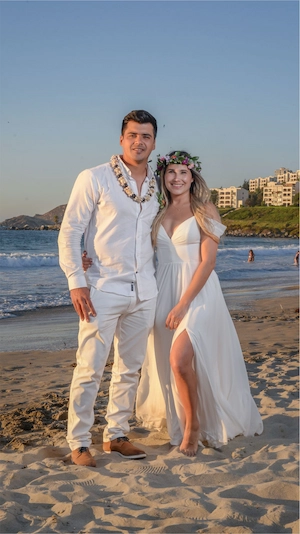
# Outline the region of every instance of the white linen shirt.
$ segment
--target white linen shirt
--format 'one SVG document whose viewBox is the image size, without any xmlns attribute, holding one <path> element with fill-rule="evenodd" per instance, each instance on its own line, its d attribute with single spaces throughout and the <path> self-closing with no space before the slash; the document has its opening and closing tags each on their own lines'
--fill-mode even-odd
<svg viewBox="0 0 300 534">
<path fill-rule="evenodd" d="M 154 255 L 151 239 L 151 226 L 160 206 L 156 194 L 157 188 L 150 200 L 140 204 L 134 201 L 125 194 L 114 173 L 110 164 L 106 163 L 80 173 L 75 183 L 65 212 L 58 239 L 60 266 L 68 278 L 69 289 L 92 286 L 107 292 L 128 296 L 136 289 L 139 300 L 147 300 L 156 296 L 157 290 L 155 278 Z M 84 273 L 82 265 L 81 250 L 81 238 L 84 233 L 84 247 L 94 264 Z M 137 185 L 126 165 L 118 158 L 123 174 L 134 193 L 138 194 Z M 141 197 L 147 193 L 153 173 L 148 164 L 147 176 L 142 185 Z"/>
</svg>

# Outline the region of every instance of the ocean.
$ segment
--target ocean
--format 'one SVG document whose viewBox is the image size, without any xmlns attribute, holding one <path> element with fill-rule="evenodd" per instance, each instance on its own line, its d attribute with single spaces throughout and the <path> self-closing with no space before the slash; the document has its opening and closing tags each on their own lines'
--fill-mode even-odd
<svg viewBox="0 0 300 534">
<path fill-rule="evenodd" d="M 0 319 L 12 317 L 20 312 L 43 308 L 54 308 L 71 305 L 66 279 L 58 264 L 57 231 L 16 231 L 0 230 Z M 232 304 L 239 305 L 239 295 L 252 295 L 254 299 L 262 295 L 267 298 L 270 294 L 298 284 L 298 270 L 293 264 L 293 259 L 298 247 L 298 239 L 266 238 L 241 238 L 224 236 L 220 242 L 217 258 L 216 271 L 219 277 L 224 294 L 229 297 Z M 248 249 L 253 249 L 255 253 L 255 263 L 247 263 Z"/>
<path fill-rule="evenodd" d="M 20 231 L 0 230 L 0 308 L 1 330 L 6 332 L 4 339 L 5 348 L 0 350 L 16 350 L 20 343 L 14 344 L 9 332 L 20 316 L 24 317 L 35 310 L 40 310 L 42 316 L 48 310 L 53 318 L 62 316 L 62 311 L 67 307 L 72 310 L 66 278 L 58 263 L 57 231 Z M 243 309 L 257 298 L 267 298 L 275 294 L 284 296 L 296 294 L 298 283 L 299 269 L 293 265 L 293 258 L 298 249 L 298 239 L 282 238 L 243 238 L 226 236 L 221 239 L 218 251 L 216 269 L 229 309 Z M 77 345 L 73 333 L 62 342 L 58 342 L 50 347 L 61 348 Z M 255 255 L 255 263 L 247 263 L 248 250 L 253 248 Z M 74 329 L 77 330 L 77 316 L 73 316 Z M 42 343 L 38 348 L 44 348 L 48 345 Z M 33 337 L 31 349 L 35 346 Z M 8 339 L 11 349 L 7 349 Z M 31 322 L 27 319 L 27 325 Z"/>
</svg>

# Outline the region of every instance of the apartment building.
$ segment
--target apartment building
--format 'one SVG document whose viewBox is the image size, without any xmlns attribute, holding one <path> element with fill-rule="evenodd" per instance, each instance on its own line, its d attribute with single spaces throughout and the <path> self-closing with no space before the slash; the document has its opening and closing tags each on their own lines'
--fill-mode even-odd
<svg viewBox="0 0 300 534">
<path fill-rule="evenodd" d="M 280 168 L 275 171 L 275 175 L 278 183 L 295 183 L 300 180 L 300 170 L 295 171 L 295 172 L 286 168 Z"/>
<path fill-rule="evenodd" d="M 261 177 L 257 177 L 259 178 L 251 179 L 249 181 L 249 191 L 251 192 L 255 192 L 256 190 L 257 189 L 261 187 L 260 185 L 260 181 L 263 179 Z"/>
<path fill-rule="evenodd" d="M 288 206 L 293 204 L 295 195 L 299 192 L 299 181 L 295 183 L 270 183 L 264 187 L 263 192 L 263 202 L 268 206 Z"/>
<path fill-rule="evenodd" d="M 271 176 L 267 176 L 269 177 L 263 177 L 265 178 L 259 177 L 254 179 L 250 179 L 249 182 L 249 191 L 251 192 L 255 192 L 257 188 L 261 189 L 265 187 L 268 183 L 273 182 L 277 182 L 277 177 Z"/>
<path fill-rule="evenodd" d="M 218 195 L 217 206 L 220 208 L 238 208 L 246 204 L 245 202 L 249 196 L 249 192 L 245 189 L 240 187 L 231 186 L 227 188 L 213 188 L 213 190 L 217 191 Z"/>
</svg>

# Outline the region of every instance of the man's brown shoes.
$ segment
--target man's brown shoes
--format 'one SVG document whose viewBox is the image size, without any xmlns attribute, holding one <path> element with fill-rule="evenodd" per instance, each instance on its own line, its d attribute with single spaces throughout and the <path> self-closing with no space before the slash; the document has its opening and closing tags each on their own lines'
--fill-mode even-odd
<svg viewBox="0 0 300 534">
<path fill-rule="evenodd" d="M 127 437 L 120 437 L 108 442 L 103 442 L 103 449 L 105 453 L 117 452 L 120 456 L 126 459 L 141 459 L 146 457 L 146 453 L 142 450 L 132 445 Z"/>
<path fill-rule="evenodd" d="M 89 450 L 88 447 L 81 447 L 77 449 L 73 451 L 72 450 L 71 457 L 72 463 L 77 465 L 84 466 L 96 467 L 96 463 Z"/>
</svg>

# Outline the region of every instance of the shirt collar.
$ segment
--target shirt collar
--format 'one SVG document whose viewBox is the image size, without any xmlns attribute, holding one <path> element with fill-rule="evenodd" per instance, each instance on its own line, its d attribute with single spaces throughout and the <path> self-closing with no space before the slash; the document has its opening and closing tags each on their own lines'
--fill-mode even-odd
<svg viewBox="0 0 300 534">
<path fill-rule="evenodd" d="M 119 155 L 117 156 L 122 169 L 128 177 L 128 178 L 132 180 L 135 178 L 133 178 L 130 170 Z M 153 172 L 149 164 L 147 164 L 145 182 L 148 182 L 153 175 Z"/>
</svg>

